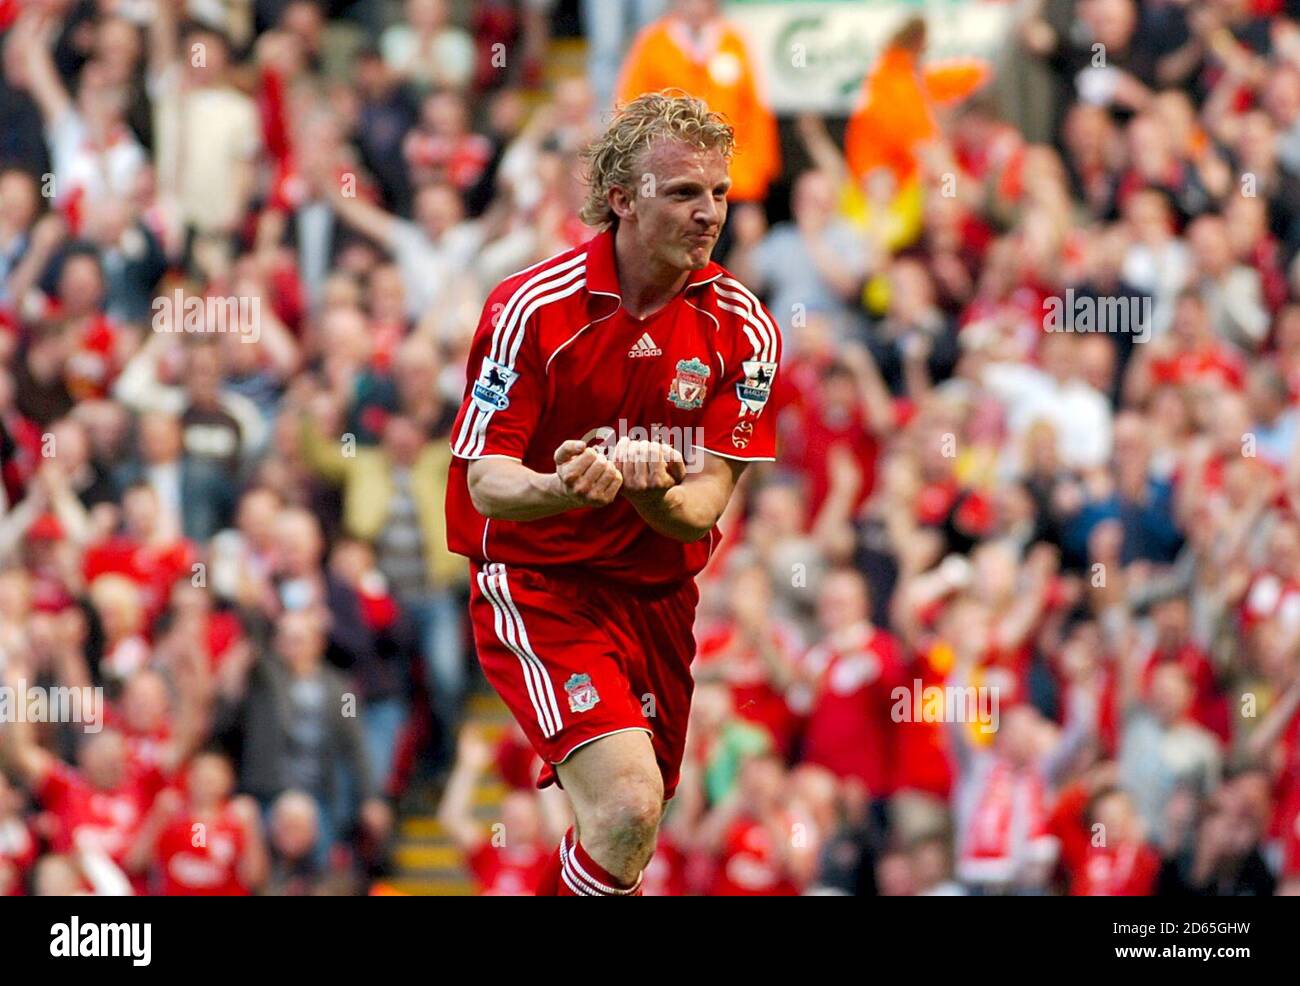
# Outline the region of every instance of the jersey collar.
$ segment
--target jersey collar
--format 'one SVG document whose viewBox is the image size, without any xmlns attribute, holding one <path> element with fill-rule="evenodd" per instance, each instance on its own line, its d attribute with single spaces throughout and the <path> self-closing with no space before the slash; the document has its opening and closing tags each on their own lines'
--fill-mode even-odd
<svg viewBox="0 0 1300 986">
<path fill-rule="evenodd" d="M 622 303 L 614 254 L 614 229 L 610 228 L 600 233 L 587 242 L 586 279 L 588 292 L 615 297 Z M 692 272 L 684 290 L 691 290 L 714 281 L 725 274 L 724 268 L 712 259 L 704 268 Z"/>
</svg>

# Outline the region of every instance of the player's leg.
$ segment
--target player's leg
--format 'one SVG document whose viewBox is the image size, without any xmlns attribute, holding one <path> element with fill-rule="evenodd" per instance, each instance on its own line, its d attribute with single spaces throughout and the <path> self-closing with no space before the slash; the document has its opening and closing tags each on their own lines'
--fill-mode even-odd
<svg viewBox="0 0 1300 986">
<path fill-rule="evenodd" d="M 587 743 L 555 768 L 573 806 L 576 824 L 570 843 L 572 855 L 565 865 L 566 875 L 583 888 L 626 890 L 634 887 L 654 851 L 663 805 L 663 780 L 649 735 L 640 729 L 615 733 Z M 600 868 L 595 872 L 589 862 Z"/>
<path fill-rule="evenodd" d="M 505 702 L 544 763 L 540 786 L 556 779 L 557 764 L 579 762 L 577 782 L 585 791 L 593 782 L 585 780 L 608 755 L 584 752 L 618 738 L 634 736 L 642 741 L 635 755 L 613 757 L 620 773 L 628 776 L 610 788 L 622 792 L 617 804 L 647 799 L 643 789 L 651 784 L 655 824 L 662 800 L 662 784 L 648 736 L 650 729 L 623 671 L 622 655 L 635 645 L 611 626 L 610 606 L 583 606 L 581 593 L 571 585 L 558 585 L 540 574 L 493 565 L 475 569 L 471 595 L 471 616 L 479 661 L 486 677 Z M 582 895 L 624 892 L 622 876 L 608 871 L 587 852 L 587 827 L 600 832 L 599 815 L 588 812 L 581 844 L 571 832 L 557 852 L 562 862 L 569 859 L 570 882 L 584 888 Z M 577 893 L 562 878 L 555 887 L 561 893 Z M 554 892 L 546 873 L 538 893 Z M 574 801 L 594 805 L 593 798 L 581 794 Z M 629 842 L 628 835 L 619 835 L 619 843 Z M 561 771 L 561 784 L 569 777 Z M 642 779 L 634 786 L 631 777 Z"/>
<path fill-rule="evenodd" d="M 692 629 L 698 594 L 693 582 L 656 598 L 609 592 L 601 593 L 601 609 L 612 617 L 607 628 L 621 655 L 620 663 L 638 710 L 631 720 L 653 727 L 653 734 L 635 728 L 607 735 L 580 747 L 554 768 L 573 803 L 578 835 L 561 848 L 572 847 L 565 872 L 576 870 L 586 859 L 605 870 L 610 879 L 595 881 L 619 889 L 639 886 L 640 875 L 654 853 L 665 798 L 673 795 L 680 775 L 693 682 L 690 666 L 695 650 Z M 591 873 L 574 873 L 576 884 Z"/>
</svg>

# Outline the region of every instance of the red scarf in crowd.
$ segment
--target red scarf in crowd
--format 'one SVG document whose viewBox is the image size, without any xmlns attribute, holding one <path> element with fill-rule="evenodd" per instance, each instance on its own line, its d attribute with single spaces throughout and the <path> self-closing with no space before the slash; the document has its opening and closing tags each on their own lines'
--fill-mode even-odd
<svg viewBox="0 0 1300 986">
<path fill-rule="evenodd" d="M 1020 829 L 1024 834 L 1033 859 L 1055 847 L 1055 841 L 1048 831 L 1048 814 L 1044 785 L 1034 770 L 1016 771 L 1007 759 L 999 757 L 990 771 L 968 829 L 962 866 L 964 878 L 977 882 L 1006 882 L 1014 878 L 1016 867 L 1025 860 L 1017 859 L 1013 838 L 1018 815 L 1021 819 Z"/>
</svg>

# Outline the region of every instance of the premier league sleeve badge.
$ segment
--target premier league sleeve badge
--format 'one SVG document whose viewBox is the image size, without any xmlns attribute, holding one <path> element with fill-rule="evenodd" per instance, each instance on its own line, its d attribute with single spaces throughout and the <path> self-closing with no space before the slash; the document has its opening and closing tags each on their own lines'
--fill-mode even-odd
<svg viewBox="0 0 1300 986">
<path fill-rule="evenodd" d="M 485 357 L 483 361 L 480 373 L 472 389 L 472 397 L 480 409 L 488 413 L 509 407 L 508 391 L 518 378 L 518 373 L 505 366 Z"/>
<path fill-rule="evenodd" d="M 775 362 L 749 360 L 742 363 L 745 379 L 737 384 L 737 396 L 741 403 L 751 414 L 758 415 L 762 411 L 769 398 L 777 366 Z"/>
</svg>

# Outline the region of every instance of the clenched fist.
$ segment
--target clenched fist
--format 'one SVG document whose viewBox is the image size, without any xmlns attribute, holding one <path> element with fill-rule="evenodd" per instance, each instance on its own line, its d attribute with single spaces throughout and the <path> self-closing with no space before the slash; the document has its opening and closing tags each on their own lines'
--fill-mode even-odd
<svg viewBox="0 0 1300 986">
<path fill-rule="evenodd" d="M 603 507 L 614 501 L 623 483 L 623 476 L 615 464 L 600 453 L 579 440 L 568 440 L 557 448 L 554 454 L 557 469 L 556 474 L 564 494 L 572 500 L 575 506 L 590 507 Z"/>
<path fill-rule="evenodd" d="M 610 459 L 623 475 L 623 491 L 630 495 L 663 491 L 680 484 L 686 477 L 686 467 L 682 454 L 671 445 L 655 441 L 629 439 L 624 436 L 616 445 Z"/>
</svg>

